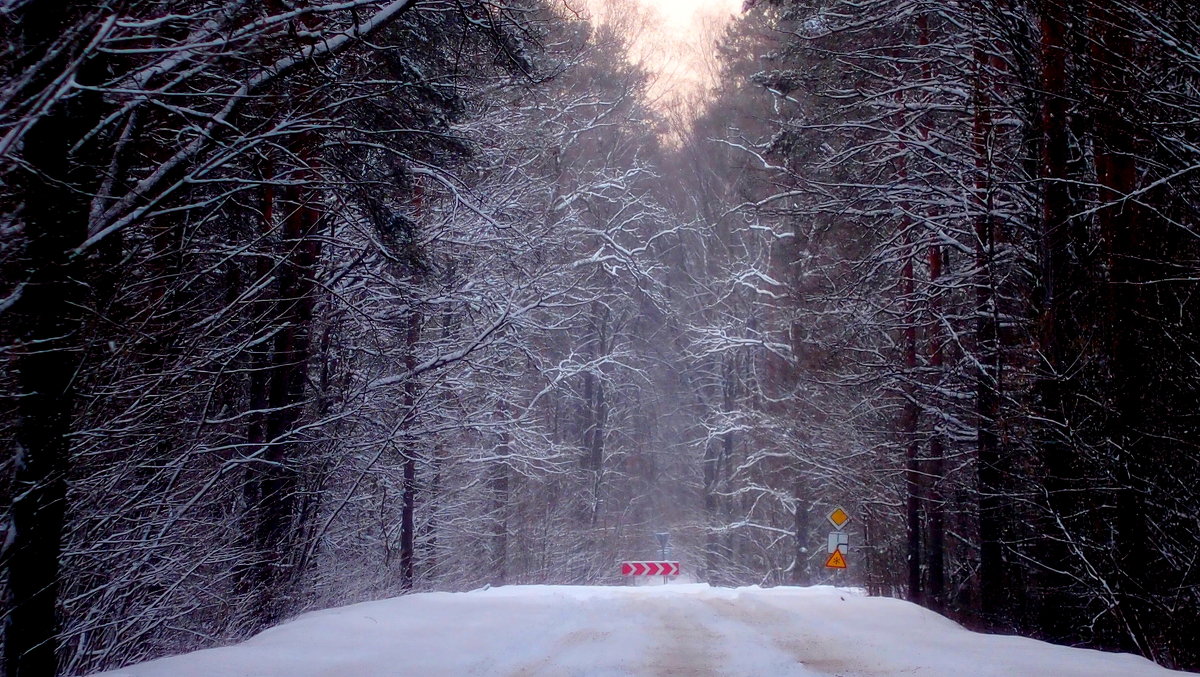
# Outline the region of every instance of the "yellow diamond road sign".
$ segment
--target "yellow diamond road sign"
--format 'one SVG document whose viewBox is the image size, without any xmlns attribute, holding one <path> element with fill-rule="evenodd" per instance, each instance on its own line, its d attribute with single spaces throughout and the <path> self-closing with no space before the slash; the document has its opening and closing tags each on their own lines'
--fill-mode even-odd
<svg viewBox="0 0 1200 677">
<path fill-rule="evenodd" d="M 842 529 L 846 523 L 850 520 L 850 515 L 845 510 L 840 507 L 836 507 L 828 516 L 828 519 L 834 526 L 838 530 Z"/>
</svg>

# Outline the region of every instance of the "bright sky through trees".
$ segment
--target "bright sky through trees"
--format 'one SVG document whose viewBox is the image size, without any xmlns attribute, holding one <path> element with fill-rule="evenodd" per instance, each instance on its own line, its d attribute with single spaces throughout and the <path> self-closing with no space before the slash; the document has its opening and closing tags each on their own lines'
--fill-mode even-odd
<svg viewBox="0 0 1200 677">
<path fill-rule="evenodd" d="M 711 85 L 715 76 L 711 68 L 714 44 L 721 30 L 742 7 L 742 0 L 586 0 L 587 10 L 602 17 L 606 1 L 618 6 L 628 2 L 642 7 L 652 15 L 646 30 L 637 33 L 631 46 L 634 59 L 646 64 L 657 77 L 651 92 L 670 98 L 689 95 L 698 88 Z"/>
</svg>

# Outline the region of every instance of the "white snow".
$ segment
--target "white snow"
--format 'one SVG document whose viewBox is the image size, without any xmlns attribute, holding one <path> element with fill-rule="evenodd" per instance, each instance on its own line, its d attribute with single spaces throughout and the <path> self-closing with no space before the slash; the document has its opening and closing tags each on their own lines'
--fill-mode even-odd
<svg viewBox="0 0 1200 677">
<path fill-rule="evenodd" d="M 830 587 L 721 589 L 698 583 L 652 587 L 514 586 L 464 593 L 425 593 L 310 613 L 264 632 L 242 644 L 157 660 L 106 673 L 106 677 L 281 677 L 516 676 L 721 675 L 756 677 L 816 675 L 979 677 L 1134 677 L 1176 674 L 1137 656 L 1062 647 L 1024 638 L 973 633 L 943 617 L 901 600 L 867 597 L 855 591 Z"/>
</svg>

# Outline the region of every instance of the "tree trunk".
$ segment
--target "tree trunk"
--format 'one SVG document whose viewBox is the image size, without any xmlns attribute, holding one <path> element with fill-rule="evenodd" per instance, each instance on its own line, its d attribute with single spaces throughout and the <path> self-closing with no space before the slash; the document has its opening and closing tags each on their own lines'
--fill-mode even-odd
<svg viewBox="0 0 1200 677">
<path fill-rule="evenodd" d="M 418 441 L 412 433 L 406 431 L 400 436 L 403 455 L 400 540 L 401 589 L 412 590 L 415 581 L 416 535 L 415 517 L 417 486 L 417 461 L 419 456 Z M 410 305 L 405 334 L 404 368 L 408 376 L 404 384 L 402 406 L 405 428 L 416 426 L 418 383 L 415 373 L 418 363 L 418 351 L 425 319 L 414 298 Z M 419 223 L 413 223 L 411 232 L 403 243 L 406 266 L 405 270 L 415 294 L 425 281 L 425 266 L 419 246 Z M 413 210 L 418 221 L 423 217 L 425 208 L 425 187 L 418 183 L 413 186 Z"/>
<path fill-rule="evenodd" d="M 5 634 L 6 667 L 10 676 L 55 675 L 58 626 L 56 610 L 70 462 L 69 434 L 74 427 L 75 382 L 82 352 L 80 303 L 85 294 L 79 283 L 82 265 L 67 252 L 86 238 L 87 203 L 72 191 L 79 178 L 67 150 L 76 136 L 63 128 L 73 126 L 68 110 L 40 121 L 27 137 L 26 160 L 41 176 L 31 176 L 26 191 L 25 223 L 31 274 L 11 312 L 20 326 L 21 348 L 15 360 L 22 394 L 15 436 L 15 493 L 9 529 L 11 544 L 6 548 L 10 613 Z"/>
<path fill-rule="evenodd" d="M 268 329 L 275 332 L 264 381 L 258 387 L 265 388 L 266 408 L 262 424 L 262 446 L 253 469 L 251 512 L 254 532 L 255 560 L 248 572 L 247 590 L 255 597 L 253 607 L 260 625 L 269 625 L 280 619 L 286 610 L 286 599 L 292 576 L 295 518 L 298 513 L 298 478 L 295 464 L 299 459 L 302 445 L 291 437 L 302 417 L 307 397 L 307 379 L 316 288 L 315 277 L 320 248 L 316 232 L 320 216 L 313 194 L 306 185 L 296 185 L 287 190 L 289 212 L 283 217 L 281 241 L 284 259 L 278 270 L 276 310 L 269 315 L 279 326 Z M 308 163 L 315 139 L 307 135 L 297 140 L 297 156 Z M 312 168 L 305 166 L 295 173 L 300 181 L 315 179 Z M 263 392 L 252 394 L 261 401 Z"/>
<path fill-rule="evenodd" d="M 808 512 L 802 509 L 801 503 L 807 498 L 801 473 L 797 470 L 796 477 L 793 481 L 794 519 L 794 534 L 795 540 L 794 561 L 791 574 L 791 582 L 795 585 L 808 584 L 808 561 L 807 544 L 809 536 L 808 522 L 807 518 Z"/>
<path fill-rule="evenodd" d="M 508 457 L 511 452 L 511 437 L 506 428 L 501 432 L 497 452 L 498 459 L 492 470 L 491 489 L 493 502 L 492 511 L 495 524 L 493 535 L 492 562 L 492 586 L 501 586 L 508 583 L 508 507 L 510 488 Z M 501 413 L 507 418 L 507 408 L 501 407 Z"/>
<path fill-rule="evenodd" d="M 1046 471 L 1045 485 L 1048 513 L 1037 555 L 1048 565 L 1041 570 L 1043 591 L 1040 626 L 1054 639 L 1070 638 L 1075 630 L 1073 602 L 1068 591 L 1072 579 L 1055 572 L 1073 560 L 1065 543 L 1070 537 L 1070 519 L 1074 513 L 1069 486 L 1077 464 L 1070 436 L 1067 400 L 1075 367 L 1066 339 L 1072 335 L 1072 297 L 1078 282 L 1072 258 L 1076 238 L 1073 233 L 1071 196 L 1067 187 L 1070 131 L 1069 127 L 1066 66 L 1068 50 L 1065 33 L 1067 17 L 1063 4 L 1047 3 L 1039 18 L 1041 34 L 1041 161 L 1039 169 L 1042 191 L 1042 213 L 1039 228 L 1040 264 L 1038 282 L 1040 286 L 1039 351 L 1042 361 L 1035 391 L 1040 416 L 1044 422 L 1040 443 L 1041 459 Z"/>
<path fill-rule="evenodd" d="M 929 578 L 928 583 L 928 603 L 932 609 L 941 610 L 945 605 L 944 498 L 940 489 L 944 470 L 944 445 L 940 422 L 935 422 L 930 433 L 928 469 L 929 496 L 925 507 L 929 525 L 929 541 L 927 550 Z M 942 270 L 942 248 L 936 241 L 929 246 L 928 257 L 930 283 L 929 304 L 930 321 L 929 330 L 929 364 L 932 377 L 936 382 L 941 380 L 944 357 L 944 339 L 941 329 L 941 313 L 938 286 Z"/>
<path fill-rule="evenodd" d="M 1151 551 L 1145 516 L 1142 458 L 1146 453 L 1138 429 L 1155 416 L 1143 410 L 1151 387 L 1152 359 L 1143 354 L 1154 330 L 1147 331 L 1143 319 L 1153 300 L 1142 300 L 1142 289 L 1156 277 L 1147 269 L 1154 257 L 1141 244 L 1150 237 L 1143 233 L 1154 226 L 1141 220 L 1137 201 L 1125 199 L 1138 189 L 1137 140 L 1125 118 L 1130 108 L 1126 103 L 1129 90 L 1124 62 L 1136 58 L 1134 46 L 1115 7 L 1099 0 L 1091 6 L 1092 44 L 1091 48 L 1092 92 L 1099 102 L 1095 114 L 1094 162 L 1100 208 L 1097 215 L 1108 271 L 1105 290 L 1109 390 L 1115 410 L 1110 413 L 1106 438 L 1112 446 L 1112 475 L 1117 479 L 1115 556 L 1118 578 L 1118 612 L 1123 626 L 1116 639 L 1123 649 L 1154 657 L 1143 627 L 1153 613 L 1141 603 L 1146 585 L 1146 554 Z"/>
<path fill-rule="evenodd" d="M 921 502 L 922 484 L 919 463 L 919 443 L 918 436 L 919 408 L 916 397 L 917 335 L 914 314 L 915 274 L 913 261 L 915 245 L 913 239 L 911 218 L 904 216 L 900 225 L 905 241 L 904 261 L 901 271 L 901 292 L 903 308 L 902 351 L 904 370 L 903 399 L 898 428 L 899 438 L 905 450 L 905 475 L 906 558 L 908 593 L 909 601 L 923 603 L 921 568 Z M 907 176 L 907 162 L 902 155 L 899 161 L 898 174 L 902 182 Z"/>
<path fill-rule="evenodd" d="M 14 494 L 4 558 L 7 571 L 8 611 L 4 636 L 5 670 L 9 677 L 38 677 L 56 674 L 60 626 L 57 613 L 67 502 L 67 487 L 71 466 L 69 434 L 74 430 L 75 391 L 84 350 L 82 310 L 88 291 L 85 262 L 72 251 L 88 238 L 89 195 L 96 193 L 98 173 L 83 154 L 95 151 L 89 146 L 74 154 L 71 147 L 91 129 L 107 106 L 95 91 L 76 90 L 34 123 L 24 138 L 23 161 L 26 169 L 15 182 L 22 201 L 28 276 L 10 311 L 19 341 L 14 362 L 22 395 L 18 408 L 19 418 L 13 432 Z M 15 18 L 31 54 L 38 58 L 74 17 L 72 5 L 43 2 L 26 5 Z M 86 60 L 73 75 L 75 82 L 86 85 L 100 81 L 106 73 L 99 57 Z M 42 72 L 59 70 L 48 66 Z"/>
<path fill-rule="evenodd" d="M 717 443 L 708 439 L 705 444 L 705 452 L 702 463 L 704 487 L 704 510 L 706 524 L 705 539 L 705 573 L 706 579 L 710 584 L 717 583 L 718 559 L 718 540 L 717 536 L 718 518 L 718 505 L 720 448 Z"/>
<path fill-rule="evenodd" d="M 975 189 L 975 205 L 978 212 L 975 218 L 975 318 L 977 365 L 975 379 L 976 434 L 980 553 L 979 584 L 980 613 L 988 627 L 997 627 L 1008 609 L 1002 552 L 1003 526 L 1006 519 L 1000 503 L 1005 492 L 997 426 L 1000 409 L 999 387 L 1001 370 L 997 293 L 994 266 L 994 194 L 992 185 L 991 144 L 993 129 L 989 80 L 987 76 L 988 58 L 981 45 L 976 45 L 975 110 L 973 144 L 976 166 Z"/>
<path fill-rule="evenodd" d="M 415 540 L 415 515 L 417 484 L 416 467 L 418 453 L 416 439 L 410 435 L 404 435 L 404 450 L 401 528 L 400 540 L 401 586 L 403 590 L 411 590 L 414 584 Z M 405 383 L 403 400 L 404 414 L 408 419 L 408 424 L 413 425 L 415 421 L 415 414 L 417 383 L 414 373 L 417 366 L 417 348 L 421 337 L 422 319 L 421 312 L 414 307 L 409 313 L 406 340 L 405 368 L 409 376 Z"/>
<path fill-rule="evenodd" d="M 944 471 L 944 445 L 941 420 L 934 420 L 929 435 L 929 456 L 927 462 L 925 513 L 928 524 L 928 541 L 926 551 L 928 571 L 927 603 L 932 609 L 941 610 L 945 604 L 944 503 L 940 488 Z M 935 232 L 927 253 L 929 275 L 928 290 L 928 360 L 930 377 L 937 386 L 942 383 L 944 340 L 942 333 L 939 283 L 942 272 L 942 248 Z M 930 43 L 929 16 L 923 12 L 918 18 L 918 25 L 922 81 L 932 85 L 934 78 L 930 57 L 925 53 Z M 918 122 L 917 128 L 922 147 L 929 141 L 929 120 L 923 115 Z M 925 214 L 929 219 L 934 214 Z"/>
</svg>

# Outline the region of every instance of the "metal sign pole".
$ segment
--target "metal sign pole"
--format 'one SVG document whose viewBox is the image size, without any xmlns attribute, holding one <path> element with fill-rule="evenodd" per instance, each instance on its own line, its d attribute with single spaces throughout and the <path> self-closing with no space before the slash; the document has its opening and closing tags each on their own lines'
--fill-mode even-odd
<svg viewBox="0 0 1200 677">
<path fill-rule="evenodd" d="M 657 532 L 655 536 L 660 546 L 661 558 L 664 562 L 667 558 L 667 554 L 669 539 L 669 532 Z M 664 586 L 667 583 L 669 578 L 666 572 L 664 570 L 663 577 Z"/>
</svg>

